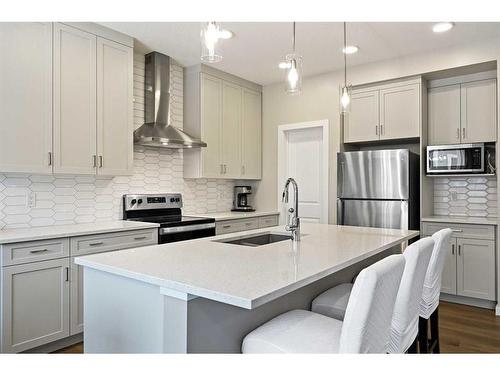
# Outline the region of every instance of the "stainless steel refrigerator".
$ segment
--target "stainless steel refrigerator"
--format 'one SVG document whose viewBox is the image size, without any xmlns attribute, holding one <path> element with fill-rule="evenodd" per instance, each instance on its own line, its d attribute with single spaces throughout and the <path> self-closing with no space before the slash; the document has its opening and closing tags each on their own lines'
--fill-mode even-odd
<svg viewBox="0 0 500 375">
<path fill-rule="evenodd" d="M 375 227 L 403 229 L 419 229 L 419 156 L 406 149 L 394 149 L 392 150 L 383 150 L 348 152 L 338 153 L 337 164 L 337 224 L 345 225 Z"/>
</svg>

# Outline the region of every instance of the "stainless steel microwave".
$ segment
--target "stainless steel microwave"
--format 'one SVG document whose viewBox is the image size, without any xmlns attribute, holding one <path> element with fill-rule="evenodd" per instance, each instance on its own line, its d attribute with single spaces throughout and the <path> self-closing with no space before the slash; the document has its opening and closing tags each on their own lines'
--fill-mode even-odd
<svg viewBox="0 0 500 375">
<path fill-rule="evenodd" d="M 471 144 L 446 145 L 440 146 L 427 146 L 427 175 L 461 174 L 486 173 L 486 162 L 485 147 L 484 143 L 475 143 Z"/>
</svg>

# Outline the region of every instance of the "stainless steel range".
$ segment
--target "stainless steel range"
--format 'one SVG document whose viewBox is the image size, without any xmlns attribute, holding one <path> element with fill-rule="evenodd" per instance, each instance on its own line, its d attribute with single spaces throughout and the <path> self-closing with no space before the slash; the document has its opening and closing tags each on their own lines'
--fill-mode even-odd
<svg viewBox="0 0 500 375">
<path fill-rule="evenodd" d="M 123 196 L 123 216 L 124 220 L 128 220 L 157 223 L 160 224 L 159 233 L 159 244 L 205 237 L 215 236 L 215 219 L 187 216 L 182 216 L 182 195 L 177 193 L 168 193 L 166 194 L 128 194 Z"/>
</svg>

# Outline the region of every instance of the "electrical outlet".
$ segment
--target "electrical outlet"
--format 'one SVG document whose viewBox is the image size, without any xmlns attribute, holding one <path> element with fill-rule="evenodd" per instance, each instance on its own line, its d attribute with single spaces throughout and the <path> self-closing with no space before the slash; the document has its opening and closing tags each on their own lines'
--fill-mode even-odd
<svg viewBox="0 0 500 375">
<path fill-rule="evenodd" d="M 27 203 L 27 207 L 31 208 L 35 208 L 36 206 L 36 193 L 34 192 L 29 192 L 27 195 L 27 200 L 26 198 Z"/>
</svg>

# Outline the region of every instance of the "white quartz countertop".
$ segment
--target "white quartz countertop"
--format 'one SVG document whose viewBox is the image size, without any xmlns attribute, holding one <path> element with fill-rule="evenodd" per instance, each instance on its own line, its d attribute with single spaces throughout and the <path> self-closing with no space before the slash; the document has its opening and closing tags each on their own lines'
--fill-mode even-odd
<svg viewBox="0 0 500 375">
<path fill-rule="evenodd" d="M 94 234 L 152 228 L 159 227 L 159 224 L 142 222 L 118 220 L 115 221 L 79 224 L 57 225 L 51 226 L 0 230 L 0 244 L 55 238 L 78 236 L 83 235 Z"/>
<path fill-rule="evenodd" d="M 264 211 L 244 212 L 240 212 L 231 211 L 227 212 L 223 212 L 207 214 L 193 214 L 193 216 L 213 218 L 217 221 L 241 219 L 259 217 L 267 216 L 272 215 L 278 215 L 281 213 L 277 211 Z"/>
<path fill-rule="evenodd" d="M 145 247 L 76 258 L 76 264 L 153 284 L 173 291 L 201 297 L 245 308 L 252 309 L 345 268 L 418 235 L 419 231 L 412 231 L 302 223 L 302 240 L 298 244 L 288 240 L 257 247 L 250 247 L 213 241 L 223 239 L 245 237 L 254 234 L 270 232 L 275 233 L 285 233 L 284 228 L 280 226 L 187 241 Z"/>
<path fill-rule="evenodd" d="M 427 217 L 423 217 L 421 221 L 428 222 L 453 223 L 462 224 L 470 224 L 493 225 L 498 225 L 498 218 L 476 217 L 451 216 L 450 216 L 431 216 Z"/>
</svg>

